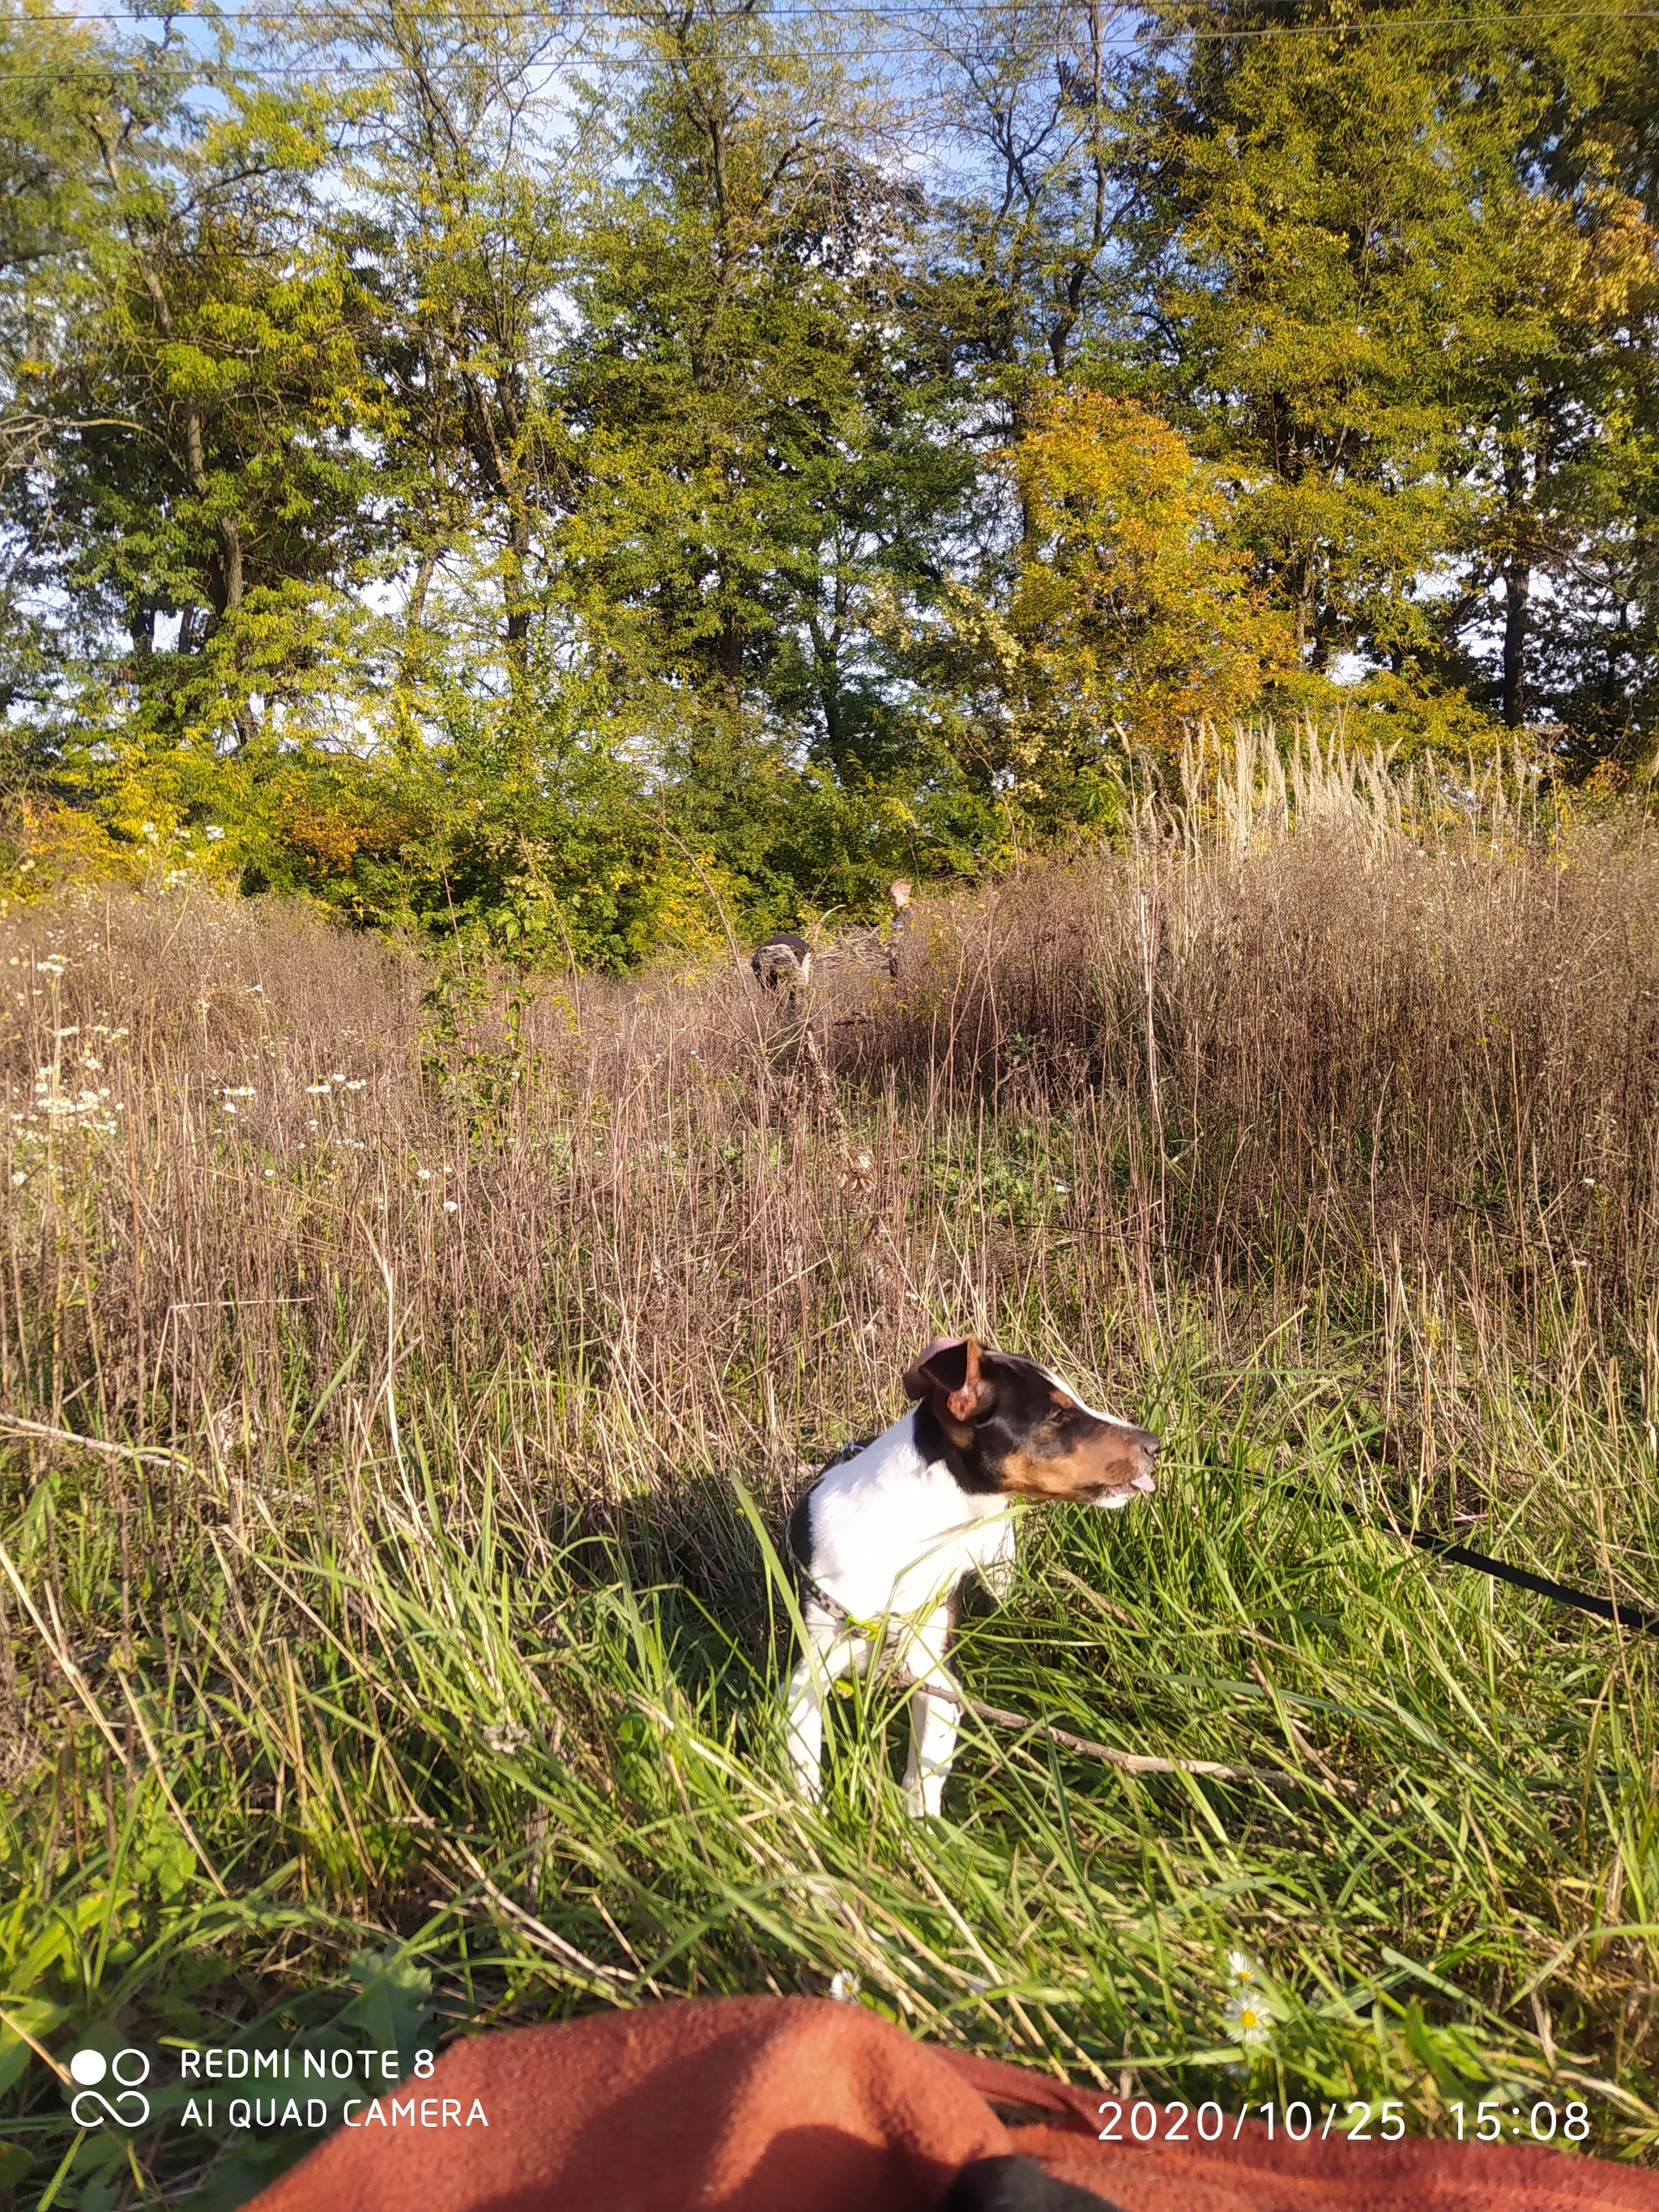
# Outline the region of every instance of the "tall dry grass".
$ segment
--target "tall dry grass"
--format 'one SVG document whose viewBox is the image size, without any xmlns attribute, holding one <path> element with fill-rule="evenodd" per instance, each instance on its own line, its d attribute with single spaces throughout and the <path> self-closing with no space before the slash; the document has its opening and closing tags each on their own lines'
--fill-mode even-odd
<svg viewBox="0 0 1659 2212">
<path fill-rule="evenodd" d="M 1301 835 L 1144 837 L 1134 851 L 924 909 L 896 985 L 867 961 L 835 970 L 805 1017 L 757 996 L 747 973 L 656 974 L 633 984 L 452 975 L 437 992 L 412 960 L 293 915 L 228 903 L 98 896 L 7 925 L 11 1018 L 0 1040 L 11 1115 L 0 1388 L 14 1413 L 185 1454 L 242 1515 L 241 1486 L 387 1448 L 403 1393 L 439 1402 L 459 1440 L 489 1407 L 516 1484 L 581 1504 L 672 1487 L 696 1470 L 775 1468 L 891 1414 L 908 1348 L 945 1326 L 1029 1341 L 1134 1400 L 1148 1333 L 1191 1301 L 1243 1340 L 1275 1330 L 1288 1352 L 1331 1328 L 1372 1369 L 1383 1415 L 1425 1464 L 1456 1434 L 1462 1370 L 1522 1371 L 1539 1388 L 1595 1370 L 1652 1422 L 1659 1397 L 1659 854 L 1638 824 L 1536 843 L 1477 829 L 1427 837 L 1355 796 L 1343 812 L 1328 799 Z"/>
<path fill-rule="evenodd" d="M 691 1989 L 819 1987 L 841 1970 L 918 2028 L 1106 2078 L 1285 2096 L 1401 2095 L 1416 2124 L 1444 2128 L 1455 2095 L 1588 2097 L 1599 2142 L 1640 2155 L 1659 2137 L 1659 1761 L 1649 1644 L 1423 1559 L 1386 1532 L 1410 1517 L 1657 1611 L 1659 863 L 1640 819 L 1548 827 L 1333 756 L 1232 761 L 1120 852 L 923 908 L 895 979 L 867 956 L 830 959 L 804 1009 L 725 968 L 613 982 L 431 966 L 288 911 L 191 896 L 79 897 L 4 921 L 0 1068 L 10 1090 L 0 1322 L 0 1516 L 7 1753 L 0 2003 L 46 2036 L 205 2005 L 228 2033 L 379 1947 L 372 1981 L 472 2021 Z M 1011 1611 L 970 1620 L 959 1663 L 987 1699 L 1126 1748 L 1297 1772 L 1289 1791 L 1137 1778 L 970 1730 L 941 1832 L 918 1838 L 884 1794 L 886 1692 L 869 1689 L 822 1817 L 789 1796 L 775 1708 L 784 1608 L 737 1486 L 775 1511 L 827 1448 L 892 1418 L 907 1358 L 935 1329 L 970 1328 L 1038 1354 L 1165 1432 L 1160 1496 L 1137 1515 L 1035 1520 Z M 1281 2026 L 1254 2075 L 1224 2073 L 1217 1961 L 1241 1942 L 1268 1963 Z M 43 2185 L 64 2146 L 50 2086 L 25 2073 L 15 2121 Z M 282 2144 L 212 2167 L 227 2204 Z M 65 2186 L 124 2190 L 71 2144 Z M 185 2185 L 159 2137 L 148 2186 Z"/>
</svg>

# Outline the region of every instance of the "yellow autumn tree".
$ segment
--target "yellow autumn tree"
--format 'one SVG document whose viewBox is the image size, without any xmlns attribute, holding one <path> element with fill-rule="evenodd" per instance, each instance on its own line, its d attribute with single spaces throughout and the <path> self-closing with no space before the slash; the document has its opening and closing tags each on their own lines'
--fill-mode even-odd
<svg viewBox="0 0 1659 2212">
<path fill-rule="evenodd" d="M 1056 393 L 1010 459 L 1025 523 L 1008 625 L 1054 722 L 1076 717 L 1100 730 L 1120 726 L 1134 744 L 1178 750 L 1183 725 L 1231 717 L 1249 708 L 1273 675 L 1291 665 L 1295 652 L 1289 622 L 1267 607 L 1249 579 L 1248 556 L 1226 544 L 1226 501 L 1178 431 L 1137 403 L 1076 388 Z"/>
</svg>

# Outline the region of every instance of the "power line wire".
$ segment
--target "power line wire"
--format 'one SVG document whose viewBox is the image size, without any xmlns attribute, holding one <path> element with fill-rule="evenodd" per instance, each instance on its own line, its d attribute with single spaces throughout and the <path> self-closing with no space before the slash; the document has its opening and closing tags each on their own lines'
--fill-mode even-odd
<svg viewBox="0 0 1659 2212">
<path fill-rule="evenodd" d="M 1652 21 L 1659 10 L 1638 7 L 1498 10 L 1456 16 L 1419 17 L 1403 13 L 1346 22 L 1277 26 L 1265 25 L 1207 31 L 1189 27 L 1176 32 L 1181 37 L 1222 41 L 1246 38 L 1336 38 L 1357 34 L 1425 28 L 1465 27 L 1528 21 L 1595 20 Z M 758 26 L 799 26 L 821 18 L 878 20 L 915 17 L 937 21 L 942 12 L 937 0 L 883 0 L 880 5 L 857 4 L 857 0 L 819 0 L 811 8 L 785 9 L 749 19 Z M 616 23 L 649 27 L 650 19 L 640 7 L 583 8 L 565 13 L 541 5 L 471 10 L 471 20 L 489 22 L 544 21 L 553 26 Z M 68 20 L 76 23 L 139 23 L 158 20 L 153 13 L 84 10 Z M 738 27 L 740 19 L 733 16 L 714 25 L 716 28 Z M 186 17 L 187 23 L 204 22 L 204 18 Z"/>
<path fill-rule="evenodd" d="M 1659 10 L 1650 7 L 1519 10 L 1436 17 L 1401 15 L 1345 23 L 1241 27 L 1218 30 L 1178 29 L 1170 34 L 1175 44 L 1217 45 L 1256 41 L 1346 42 L 1361 37 L 1417 37 L 1429 33 L 1532 25 L 1589 21 L 1644 23 L 1659 21 Z M 305 83 L 343 79 L 368 82 L 398 74 L 400 60 L 354 63 L 331 58 L 307 65 L 234 58 L 225 65 L 231 77 L 258 82 Z M 787 10 L 757 20 L 765 25 L 801 29 L 820 21 L 938 19 L 939 9 L 920 0 L 891 0 L 878 9 L 824 0 L 810 9 Z M 491 24 L 545 21 L 550 29 L 615 27 L 650 27 L 639 9 L 586 8 L 562 19 L 543 6 L 488 10 L 483 20 Z M 851 46 L 813 46 L 812 58 L 831 61 L 951 60 L 952 49 L 946 39 L 886 42 L 878 38 Z M 90 58 L 83 63 L 44 64 L 29 70 L 0 71 L 0 84 L 63 83 L 79 76 L 106 75 L 108 64 Z M 687 58 L 717 61 L 753 58 L 754 42 L 721 46 L 716 40 Z M 131 24 L 155 20 L 132 11 L 109 10 L 79 15 L 76 23 Z M 636 57 L 608 58 L 590 53 L 570 58 L 572 68 L 635 67 Z M 137 58 L 206 64 L 206 57 L 177 46 Z M 717 32 L 738 27 L 731 21 L 715 27 Z M 1133 39 L 1115 44 L 1121 52 Z"/>
</svg>

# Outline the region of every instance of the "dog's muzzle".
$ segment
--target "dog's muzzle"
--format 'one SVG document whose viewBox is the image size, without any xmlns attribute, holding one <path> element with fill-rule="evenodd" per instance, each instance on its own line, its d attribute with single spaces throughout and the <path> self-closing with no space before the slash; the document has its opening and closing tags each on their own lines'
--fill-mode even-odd
<svg viewBox="0 0 1659 2212">
<path fill-rule="evenodd" d="M 1136 1430 L 1129 1432 L 1127 1441 L 1139 1464 L 1127 1481 L 1099 1492 L 1093 1502 L 1102 1510 L 1121 1510 L 1139 1497 L 1154 1493 L 1156 1486 L 1152 1468 L 1160 1449 L 1160 1439 L 1151 1432 Z"/>
</svg>

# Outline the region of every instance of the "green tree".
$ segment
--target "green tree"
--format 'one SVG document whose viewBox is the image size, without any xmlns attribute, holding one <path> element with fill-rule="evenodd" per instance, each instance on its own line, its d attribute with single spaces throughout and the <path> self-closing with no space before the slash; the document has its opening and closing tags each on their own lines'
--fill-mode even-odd
<svg viewBox="0 0 1659 2212">
<path fill-rule="evenodd" d="M 593 105 L 598 179 L 584 217 L 584 257 L 566 385 L 580 490 L 560 538 L 567 600 L 660 776 L 671 820 L 729 884 L 756 923 L 793 919 L 804 901 L 862 897 L 909 854 L 894 843 L 914 780 L 867 622 L 868 594 L 881 580 L 913 575 L 933 556 L 940 517 L 972 487 L 972 458 L 937 436 L 944 371 L 920 335 L 906 290 L 919 212 L 917 194 L 882 165 L 880 106 L 800 22 L 715 5 L 640 17 L 635 76 Z M 861 793 L 866 835 L 851 832 Z"/>
<path fill-rule="evenodd" d="M 1462 21 L 1420 7 L 1376 11 L 1231 1 L 1165 9 L 1144 79 L 1138 161 L 1145 181 L 1164 346 L 1177 417 L 1234 478 L 1239 526 L 1278 602 L 1291 612 L 1308 673 L 1370 672 L 1359 696 L 1419 719 L 1438 695 L 1468 732 L 1488 708 L 1514 729 L 1532 720 L 1527 661 L 1550 671 L 1534 702 L 1541 714 L 1615 725 L 1650 640 L 1654 237 L 1638 198 L 1652 181 L 1651 44 L 1633 15 L 1591 23 L 1517 13 Z"/>
<path fill-rule="evenodd" d="M 62 141 L 76 160 L 58 238 L 30 264 L 26 350 L 11 360 L 9 521 L 31 555 L 32 582 L 68 599 L 71 633 L 101 658 L 118 693 L 159 732 L 201 731 L 209 742 L 249 742 L 257 733 L 256 708 L 301 696 L 319 649 L 318 607 L 349 587 L 367 541 L 367 465 L 355 441 L 376 412 L 356 357 L 357 292 L 347 267 L 319 235 L 312 187 L 325 152 L 318 105 L 305 95 L 276 97 L 167 35 L 154 45 L 82 54 L 61 84 Z M 210 108 L 191 96 L 204 87 L 216 96 Z"/>
<path fill-rule="evenodd" d="M 1398 672 L 1436 650 L 1441 609 L 1425 585 L 1458 531 L 1461 490 L 1446 468 L 1456 428 L 1449 345 L 1458 307 L 1451 276 L 1480 245 L 1474 178 L 1447 100 L 1459 98 L 1444 40 L 1395 12 L 1385 24 L 1329 23 L 1320 9 L 1243 3 L 1172 11 L 1146 94 L 1142 161 L 1161 265 L 1157 294 L 1179 418 L 1236 483 L 1240 531 L 1276 601 L 1290 611 L 1305 665 L 1321 672 L 1349 651 Z"/>
<path fill-rule="evenodd" d="M 1138 325 L 1136 178 L 1126 155 L 1125 9 L 1103 0 L 981 0 L 942 9 L 919 30 L 936 59 L 939 120 L 954 183 L 939 204 L 931 247 L 927 304 L 983 408 L 982 427 L 994 441 L 1018 433 L 1029 395 L 1035 405 L 1049 380 L 1064 380 L 1086 356 L 1118 352 Z"/>
<path fill-rule="evenodd" d="M 351 4 L 304 6 L 270 23 L 267 34 L 289 64 L 341 74 L 352 88 L 344 104 L 341 166 L 350 198 L 332 228 L 376 307 L 368 359 L 387 403 L 379 451 L 388 526 L 387 574 L 402 599 L 402 677 L 412 680 L 447 641 L 476 672 L 496 668 L 529 707 L 528 687 L 550 606 L 550 536 L 569 502 L 573 460 L 560 413 L 561 300 L 574 268 L 569 215 L 582 149 L 569 137 L 571 118 L 549 88 L 571 46 L 556 23 L 474 0 L 441 8 L 426 0 L 351 0 Z"/>
<path fill-rule="evenodd" d="M 906 204 L 865 155 L 870 118 L 837 64 L 819 58 L 811 38 L 750 11 L 715 7 L 646 15 L 636 74 L 624 97 L 596 106 L 606 172 L 589 206 L 578 299 L 581 335 L 572 357 L 569 388 L 586 465 L 583 507 L 563 538 L 575 601 L 623 664 L 635 660 L 730 710 L 765 689 L 784 631 L 798 620 L 819 625 L 811 659 L 826 684 L 830 726 L 839 712 L 823 580 L 834 565 L 837 522 L 856 546 L 880 539 L 884 489 L 869 450 L 888 424 L 872 421 L 869 385 L 885 366 L 873 331 Z"/>
<path fill-rule="evenodd" d="M 1608 148 L 1591 145 L 1569 163 L 1547 138 L 1554 119 L 1546 110 L 1511 166 L 1483 195 L 1480 277 L 1462 334 L 1460 471 L 1474 493 L 1465 534 L 1466 584 L 1449 622 L 1470 684 L 1512 729 L 1546 725 L 1569 768 L 1580 773 L 1601 758 L 1626 759 L 1646 750 L 1659 708 L 1659 571 L 1654 553 L 1659 513 L 1659 234 L 1640 202 L 1620 189 Z"/>
<path fill-rule="evenodd" d="M 1229 506 L 1179 433 L 1138 404 L 1078 389 L 1052 392 L 1002 459 L 1024 527 L 1001 576 L 978 589 L 948 586 L 921 617 L 893 623 L 894 645 L 927 695 L 934 722 L 1002 833 L 992 842 L 1018 849 L 1076 826 L 1109 826 L 1121 812 L 1135 750 L 1177 754 L 1190 725 L 1245 714 L 1293 652 L 1288 618 L 1268 611 L 1249 574 L 1249 555 L 1228 544 Z"/>
</svg>

